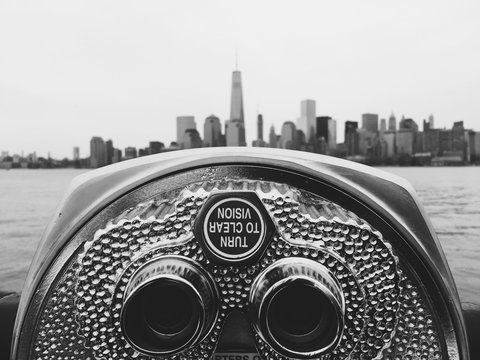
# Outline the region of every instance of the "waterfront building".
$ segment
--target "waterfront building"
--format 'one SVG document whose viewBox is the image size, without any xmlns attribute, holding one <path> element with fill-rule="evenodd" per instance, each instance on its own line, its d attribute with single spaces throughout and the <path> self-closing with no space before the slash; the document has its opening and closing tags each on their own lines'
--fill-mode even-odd
<svg viewBox="0 0 480 360">
<path fill-rule="evenodd" d="M 414 136 L 414 132 L 413 132 L 409 129 L 400 129 L 396 134 L 396 151 L 397 155 L 407 155 L 411 156 L 413 154 Z"/>
<path fill-rule="evenodd" d="M 346 155 L 350 156 L 359 155 L 359 141 L 358 126 L 358 122 L 352 121 L 345 121 L 345 129 L 344 136 L 346 147 Z"/>
<path fill-rule="evenodd" d="M 257 139 L 253 141 L 252 142 L 252 146 L 255 147 L 267 147 L 268 144 L 264 141 L 263 136 L 263 118 L 262 114 L 258 114 L 257 117 Z"/>
<path fill-rule="evenodd" d="M 316 142 L 314 143 L 314 147 L 313 151 L 320 154 L 329 154 L 329 151 L 328 144 L 325 138 L 321 137 L 322 138 L 318 138 Z"/>
<path fill-rule="evenodd" d="M 362 129 L 375 134 L 378 130 L 378 115 L 376 114 L 364 113 L 366 114 L 362 114 Z"/>
<path fill-rule="evenodd" d="M 456 121 L 458 122 L 454 122 L 452 129 L 452 151 L 456 152 L 463 153 L 465 158 L 466 146 L 465 131 L 463 121 Z"/>
<path fill-rule="evenodd" d="M 476 132 L 472 130 L 469 131 L 470 152 L 470 158 L 471 162 L 476 163 L 480 162 L 480 132 Z"/>
<path fill-rule="evenodd" d="M 331 151 L 335 150 L 337 146 L 337 122 L 335 119 L 331 119 L 328 124 L 328 131 L 329 135 L 327 143 L 328 147 Z"/>
<path fill-rule="evenodd" d="M 382 118 L 380 121 L 380 132 L 383 133 L 388 130 L 387 129 L 386 119 Z"/>
<path fill-rule="evenodd" d="M 328 143 L 329 137 L 329 123 L 332 119 L 331 117 L 327 116 L 319 116 L 317 117 L 316 118 L 316 130 L 315 137 L 318 139 L 323 137 Z"/>
<path fill-rule="evenodd" d="M 225 129 L 226 145 L 229 146 L 246 146 L 246 144 L 244 114 L 243 99 L 242 87 L 241 72 L 237 70 L 232 73 L 231 103 L 230 112 L 230 120 L 226 122 Z"/>
<path fill-rule="evenodd" d="M 472 162 L 471 161 L 471 148 L 473 145 L 470 141 L 469 130 L 464 130 L 464 140 L 465 144 L 464 153 L 464 160 L 468 163 Z"/>
<path fill-rule="evenodd" d="M 373 132 L 363 128 L 357 130 L 358 136 L 358 144 L 359 154 L 365 156 L 370 157 L 374 157 L 376 154 L 377 136 L 376 132 Z"/>
<path fill-rule="evenodd" d="M 424 151 L 425 147 L 426 137 L 426 133 L 424 132 L 413 132 L 413 154 L 425 154 L 426 152 Z"/>
<path fill-rule="evenodd" d="M 321 138 L 325 139 L 327 151 L 325 153 L 329 154 L 331 149 L 333 151 L 336 147 L 336 121 L 329 116 L 320 116 L 316 118 L 316 139 L 321 139 Z"/>
<path fill-rule="evenodd" d="M 424 119 L 423 122 L 423 132 L 425 132 L 429 130 L 430 130 L 430 126 L 429 121 L 428 123 L 426 119 Z"/>
<path fill-rule="evenodd" d="M 154 154 L 161 153 L 165 146 L 162 142 L 156 141 L 153 141 L 149 142 L 149 154 Z"/>
<path fill-rule="evenodd" d="M 388 130 L 391 131 L 395 131 L 397 130 L 396 119 L 393 113 L 394 112 L 392 112 L 389 118 L 388 126 Z"/>
<path fill-rule="evenodd" d="M 205 119 L 204 126 L 204 139 L 203 143 L 205 147 L 215 147 L 222 146 L 222 132 L 220 119 L 214 115 L 210 115 Z"/>
<path fill-rule="evenodd" d="M 113 154 L 113 141 L 110 139 L 105 142 L 106 160 L 107 165 L 108 165 L 112 164 Z"/>
<path fill-rule="evenodd" d="M 414 132 L 418 132 L 418 125 L 413 119 L 409 118 L 405 119 L 407 118 L 402 117 L 402 119 L 400 122 L 399 126 L 399 130 L 409 130 Z"/>
<path fill-rule="evenodd" d="M 106 165 L 107 163 L 106 153 L 106 149 L 104 140 L 100 137 L 93 136 L 90 141 L 90 168 L 98 168 Z"/>
<path fill-rule="evenodd" d="M 183 141 L 185 131 L 189 129 L 196 129 L 196 124 L 194 118 L 194 116 L 179 116 L 176 118 L 177 132 L 177 142 L 181 147 L 182 145 L 182 139 Z"/>
<path fill-rule="evenodd" d="M 452 146 L 453 140 L 452 131 L 448 129 L 441 129 L 439 133 L 439 155 L 444 155 L 452 152 L 453 150 Z"/>
<path fill-rule="evenodd" d="M 385 157 L 388 158 L 393 158 L 395 155 L 395 149 L 396 131 L 386 131 L 383 135 L 382 140 L 385 144 Z"/>
<path fill-rule="evenodd" d="M 118 163 L 118 162 L 122 161 L 122 151 L 120 149 L 116 148 L 113 149 L 112 163 Z"/>
<path fill-rule="evenodd" d="M 276 135 L 274 126 L 273 125 L 270 127 L 269 140 L 269 147 L 272 148 L 277 148 L 277 135 Z"/>
<path fill-rule="evenodd" d="M 203 144 L 200 136 L 197 130 L 195 129 L 187 129 L 184 134 L 182 141 L 182 148 L 184 149 L 201 148 Z"/>
<path fill-rule="evenodd" d="M 297 124 L 296 126 L 298 129 L 303 131 L 306 137 L 307 141 L 313 136 L 315 136 L 316 132 L 316 101 L 309 99 L 301 101 L 301 111 L 300 118 L 297 119 Z"/>
<path fill-rule="evenodd" d="M 75 161 L 79 161 L 80 159 L 80 150 L 78 146 L 74 147 L 73 148 L 73 160 Z"/>
<path fill-rule="evenodd" d="M 235 70 L 232 74 L 232 80 L 231 99 L 230 116 L 230 120 L 237 120 L 244 124 L 244 116 L 243 97 L 242 86 L 241 71 Z"/>
<path fill-rule="evenodd" d="M 34 150 L 34 152 L 27 155 L 27 162 L 33 164 L 37 164 L 38 162 L 38 158 L 36 153 Z M 79 153 L 79 149 L 77 146 L 78 150 L 78 157 L 76 161 L 79 161 L 80 159 Z"/>
<path fill-rule="evenodd" d="M 435 115 L 431 114 L 430 115 L 428 118 L 429 129 L 434 129 L 434 116 Z"/>
<path fill-rule="evenodd" d="M 262 140 L 263 142 L 263 118 L 262 114 L 258 114 L 257 117 L 257 140 Z"/>
<path fill-rule="evenodd" d="M 284 122 L 281 129 L 280 142 L 278 147 L 285 149 L 296 149 L 297 147 L 297 143 L 296 139 L 297 131 L 295 124 L 291 121 L 286 121 L 288 122 Z"/>
<path fill-rule="evenodd" d="M 226 146 L 246 146 L 245 142 L 242 142 L 242 139 L 245 139 L 245 130 L 244 126 L 240 121 L 236 120 L 229 120 L 225 122 L 225 132 Z"/>
<path fill-rule="evenodd" d="M 438 129 L 430 129 L 429 127 L 429 129 L 423 132 L 423 137 L 424 139 L 422 152 L 426 153 L 430 153 L 432 157 L 435 157 L 439 155 L 440 151 L 440 130 Z"/>
<path fill-rule="evenodd" d="M 137 149 L 134 147 L 127 147 L 126 149 L 125 147 L 124 154 L 125 154 L 124 159 L 127 160 L 132 159 L 137 157 Z"/>
<path fill-rule="evenodd" d="M 305 134 L 303 131 L 297 128 L 297 136 L 296 134 L 297 144 L 298 150 L 304 151 L 308 151 L 308 146 Z"/>
</svg>

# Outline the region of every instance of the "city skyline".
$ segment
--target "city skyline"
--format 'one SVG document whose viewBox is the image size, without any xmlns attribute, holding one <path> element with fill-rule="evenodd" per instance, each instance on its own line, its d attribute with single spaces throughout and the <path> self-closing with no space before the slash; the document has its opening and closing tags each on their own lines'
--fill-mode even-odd
<svg viewBox="0 0 480 360">
<path fill-rule="evenodd" d="M 393 158 L 398 153 L 412 155 L 419 152 L 425 141 L 412 134 L 419 131 L 419 126 L 414 119 L 402 116 L 398 123 L 393 111 L 387 119 L 374 113 L 361 113 L 361 122 L 349 120 L 344 122 L 344 132 L 337 130 L 339 123 L 332 116 L 316 114 L 316 100 L 306 99 L 300 101 L 300 113 L 295 121 L 284 121 L 277 136 L 274 124 L 270 125 L 269 142 L 263 141 L 264 128 L 263 114 L 257 113 L 256 136 L 251 142 L 252 147 L 260 147 L 281 148 L 306 151 L 342 157 L 350 157 L 356 161 L 364 161 L 368 158 Z M 123 156 L 121 148 L 115 148 L 111 138 L 105 142 L 101 136 L 93 136 L 90 140 L 90 151 L 88 156 L 80 157 L 80 146 L 74 146 L 72 161 L 79 166 L 100 167 L 125 160 L 166 151 L 205 147 L 229 146 L 251 146 L 246 142 L 245 133 L 245 124 L 243 102 L 242 77 L 238 65 L 232 73 L 230 107 L 230 118 L 223 121 L 213 114 L 205 118 L 202 136 L 198 130 L 195 115 L 176 116 L 176 138 L 166 143 L 157 140 L 149 140 L 149 146 L 145 148 L 129 145 L 125 147 Z M 14 163 L 18 164 L 23 159 L 34 166 L 40 156 L 34 151 L 25 156 L 23 150 L 21 155 L 2 150 L 0 154 L 0 162 L 13 155 Z M 450 131 L 446 128 L 435 128 L 433 112 L 423 121 L 423 130 Z M 431 158 L 440 154 L 445 150 L 438 146 L 440 139 L 435 139 L 437 146 L 429 149 Z M 453 128 L 460 124 L 464 132 L 476 133 L 474 129 L 465 128 L 463 121 L 453 122 Z M 472 153 L 476 154 L 480 146 L 473 144 Z M 343 145 L 343 149 L 339 152 L 336 145 Z M 337 138 L 337 133 L 344 134 L 344 138 Z M 47 159 L 59 161 L 48 154 Z M 63 156 L 62 160 L 71 159 Z M 83 161 L 88 158 L 88 165 Z M 416 142 L 421 141 L 420 147 Z M 440 132 L 434 136 L 439 137 Z M 403 132 L 407 129 L 408 133 Z"/>
<path fill-rule="evenodd" d="M 297 124 L 291 121 L 284 122 L 278 135 L 272 125 L 270 129 L 268 142 L 264 141 L 263 117 L 260 113 L 257 117 L 257 139 L 252 142 L 252 147 L 264 147 L 290 149 L 329 155 L 374 165 L 406 165 L 429 166 L 480 164 L 480 132 L 465 128 L 463 121 L 454 122 L 451 129 L 442 129 L 436 128 L 433 114 L 423 121 L 422 127 L 413 119 L 402 116 L 398 122 L 393 112 L 387 121 L 384 117 L 379 120 L 378 114 L 369 113 L 363 114 L 361 124 L 357 121 L 347 121 L 344 126 L 345 142 L 337 142 L 336 120 L 329 116 L 316 116 L 314 100 L 309 99 L 301 101 L 301 115 L 297 120 Z M 238 132 L 239 125 L 244 130 L 240 117 L 225 121 L 223 132 L 221 120 L 213 114 L 204 120 L 204 140 L 199 134 L 194 116 L 178 116 L 176 120 L 177 139 L 168 145 L 158 141 L 150 141 L 147 147 L 128 146 L 123 150 L 115 147 L 112 139 L 104 141 L 102 137 L 94 136 L 90 139 L 90 155 L 81 159 L 78 145 L 73 148 L 73 159 L 56 159 L 39 157 L 35 152 L 27 155 L 10 154 L 6 151 L 0 152 L 0 169 L 19 168 L 84 167 L 97 168 L 130 159 L 165 152 L 204 147 L 239 146 L 244 132 Z M 241 88 L 241 84 L 236 83 L 241 76 L 237 69 L 232 76 L 232 89 Z M 241 99 L 239 104 L 232 103 L 232 109 L 236 108 L 237 114 L 241 114 Z M 310 123 L 308 140 L 303 130 L 306 124 Z M 242 99 L 241 92 L 232 98 Z M 232 123 L 236 126 L 232 132 Z"/>
<path fill-rule="evenodd" d="M 110 142 L 111 151 L 124 149 L 131 154 L 125 157 L 120 154 L 120 159 L 124 160 L 146 155 L 137 155 L 137 150 L 143 150 L 142 146 L 147 143 L 164 146 L 154 153 L 158 153 L 167 150 L 179 150 L 186 148 L 228 146 L 225 139 L 229 119 L 222 120 L 214 114 L 211 114 L 204 119 L 204 123 L 198 127 L 203 129 L 202 135 L 198 130 L 195 115 L 176 116 L 175 125 L 176 137 L 165 142 L 151 138 L 142 145 L 130 143 L 126 146 L 121 146 L 117 149 L 112 148 L 112 136 L 106 136 L 104 142 Z M 325 138 L 328 147 L 344 144 L 348 147 L 346 133 L 353 123 L 358 130 L 364 129 L 371 133 L 394 132 L 400 130 L 400 123 L 405 120 L 415 126 L 417 131 L 422 132 L 421 126 L 437 130 L 451 130 L 451 126 L 439 128 L 434 126 L 434 115 L 431 114 L 420 121 L 410 118 L 406 118 L 403 114 L 400 118 L 392 112 L 388 118 L 380 116 L 374 113 L 365 113 L 360 115 L 360 120 L 347 120 L 342 123 L 330 116 L 319 115 L 314 112 L 315 126 L 315 134 L 319 137 L 319 126 L 324 126 L 323 134 L 328 134 Z M 272 147 L 268 137 L 272 135 L 272 129 L 277 137 L 274 147 L 284 148 L 284 144 L 278 142 L 283 132 L 292 130 L 286 130 L 285 126 L 293 126 L 295 130 L 301 131 L 303 106 L 305 101 L 312 102 L 315 109 L 315 100 L 307 99 L 300 102 L 300 115 L 296 121 L 287 120 L 282 123 L 280 127 L 270 126 L 264 122 L 263 114 L 257 114 L 257 121 L 255 128 L 251 129 L 254 140 L 243 146 L 254 147 Z M 35 150 L 28 153 L 23 151 L 19 153 L 13 152 L 8 149 L 0 149 L 0 158 L 7 156 L 18 156 L 25 158 L 31 156 L 55 159 L 59 160 L 63 159 L 76 160 L 90 158 L 92 151 L 92 141 L 95 142 L 104 137 L 93 135 L 84 146 L 75 145 L 71 146 L 71 154 L 63 157 L 53 157 L 50 153 L 44 154 L 39 153 Z M 190 139 L 192 131 L 193 129 L 197 140 L 189 140 L 188 145 L 178 139 L 185 139 L 184 134 L 188 134 Z M 465 127 L 465 130 L 476 132 L 480 129 Z M 211 132 L 209 136 L 205 137 L 207 127 Z M 463 121 L 453 121 L 452 124 L 459 123 L 463 125 Z M 224 138 L 215 137 L 214 133 L 219 134 Z M 308 143 L 307 137 L 303 133 L 302 135 Z"/>
<path fill-rule="evenodd" d="M 328 2 L 306 1 L 301 4 L 280 1 L 246 2 L 239 4 L 218 1 L 166 3 L 149 1 L 133 5 L 126 2 L 66 2 L 56 1 L 20 3 L 8 0 L 0 3 L 0 124 L 0 148 L 16 153 L 37 151 L 58 158 L 71 155 L 71 146 L 80 146 L 82 155 L 92 135 L 114 138 L 120 147 L 149 142 L 152 137 L 166 143 L 175 138 L 174 120 L 178 116 L 191 114 L 202 120 L 213 113 L 222 120 L 229 119 L 231 74 L 238 51 L 238 66 L 243 75 L 244 109 L 247 143 L 254 141 L 257 113 L 263 113 L 266 130 L 272 123 L 279 130 L 285 120 L 296 122 L 300 100 L 311 99 L 317 100 L 317 114 L 335 117 L 340 124 L 348 120 L 361 121 L 360 114 L 374 112 L 387 119 L 393 109 L 399 119 L 403 114 L 420 122 L 431 113 L 435 115 L 436 127 L 449 127 L 453 121 L 463 120 L 467 128 L 480 128 L 480 104 L 477 99 L 480 92 L 480 49 L 474 45 L 480 37 L 480 2 L 471 0 L 459 3 L 436 1 L 386 3 L 379 0 L 368 2 Z"/>
<path fill-rule="evenodd" d="M 454 121 L 452 129 L 436 129 L 434 114 L 429 114 L 428 119 L 423 119 L 423 131 L 414 119 L 402 116 L 398 123 L 393 110 L 388 119 L 373 113 L 363 113 L 360 121 L 345 121 L 344 126 L 344 138 L 339 140 L 337 136 L 337 120 L 330 116 L 317 114 L 315 99 L 300 100 L 300 113 L 296 121 L 284 121 L 277 136 L 274 124 L 270 125 L 269 142 L 264 141 L 264 123 L 262 114 L 257 114 L 256 137 L 250 144 L 254 147 L 265 147 L 298 150 L 346 158 L 351 160 L 373 164 L 398 163 L 417 165 L 444 164 L 461 164 L 478 163 L 480 156 L 480 134 L 473 129 L 465 128 L 463 121 Z M 205 118 L 203 128 L 203 139 L 198 130 L 194 115 L 176 116 L 176 137 L 169 145 L 157 140 L 150 141 L 147 147 L 128 146 L 123 149 L 115 147 L 111 138 L 105 142 L 101 136 L 93 136 L 90 140 L 90 152 L 87 157 L 81 158 L 79 146 L 73 146 L 73 159 L 65 158 L 60 162 L 50 157 L 40 159 L 36 152 L 30 153 L 26 156 L 15 154 L 11 157 L 7 150 L 0 153 L 0 168 L 22 167 L 26 168 L 67 166 L 97 168 L 138 157 L 156 154 L 161 152 L 206 147 L 231 146 L 247 146 L 243 101 L 242 73 L 237 67 L 232 73 L 230 105 L 230 118 L 223 121 L 213 114 Z"/>
</svg>

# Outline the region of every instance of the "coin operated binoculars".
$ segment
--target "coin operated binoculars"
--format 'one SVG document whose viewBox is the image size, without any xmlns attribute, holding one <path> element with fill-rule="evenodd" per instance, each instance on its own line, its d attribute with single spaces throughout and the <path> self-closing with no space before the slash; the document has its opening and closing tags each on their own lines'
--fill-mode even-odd
<svg viewBox="0 0 480 360">
<path fill-rule="evenodd" d="M 177 152 L 138 159 L 86 173 L 75 180 L 45 234 L 29 274 L 18 312 L 12 350 L 12 359 L 235 359 L 468 359 L 466 334 L 457 293 L 446 262 L 433 230 L 409 184 L 402 180 L 375 169 L 341 160 L 301 152 L 237 148 L 222 148 Z"/>
</svg>

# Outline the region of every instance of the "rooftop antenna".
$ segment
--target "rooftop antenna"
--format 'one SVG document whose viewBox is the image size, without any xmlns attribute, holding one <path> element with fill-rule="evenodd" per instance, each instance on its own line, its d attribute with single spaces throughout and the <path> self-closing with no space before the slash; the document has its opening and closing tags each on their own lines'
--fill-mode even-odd
<svg viewBox="0 0 480 360">
<path fill-rule="evenodd" d="M 238 49 L 236 49 L 235 52 L 235 70 L 238 71 Z"/>
</svg>

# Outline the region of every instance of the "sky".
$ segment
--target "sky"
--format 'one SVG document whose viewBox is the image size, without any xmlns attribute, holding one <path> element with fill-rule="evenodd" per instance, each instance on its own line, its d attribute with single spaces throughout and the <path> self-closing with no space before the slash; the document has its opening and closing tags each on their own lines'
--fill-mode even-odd
<svg viewBox="0 0 480 360">
<path fill-rule="evenodd" d="M 0 150 L 21 154 L 36 151 L 38 156 L 72 157 L 72 148 L 79 145 L 81 157 L 89 157 L 89 140 L 94 135 L 113 140 L 114 146 L 122 149 L 128 146 L 147 147 L 149 141 L 161 141 L 167 144 L 176 139 L 175 120 L 177 116 L 193 115 L 202 137 L 204 118 L 214 113 L 224 122 L 229 116 L 231 77 L 238 57 L 238 68 L 242 73 L 247 143 L 256 139 L 256 113 L 263 113 L 266 135 L 273 124 L 278 134 L 283 122 L 299 118 L 301 99 L 316 100 L 317 114 L 336 118 L 340 142 L 346 120 L 361 121 L 361 113 L 377 113 L 382 118 L 388 118 L 393 110 L 398 120 L 402 115 L 415 119 L 419 126 L 433 112 L 436 127 L 451 127 L 454 121 L 463 120 L 466 128 L 480 129 L 480 1 L 407 0 L 403 1 L 370 0 L 362 1 L 120 1 L 0 1 Z"/>
</svg>

